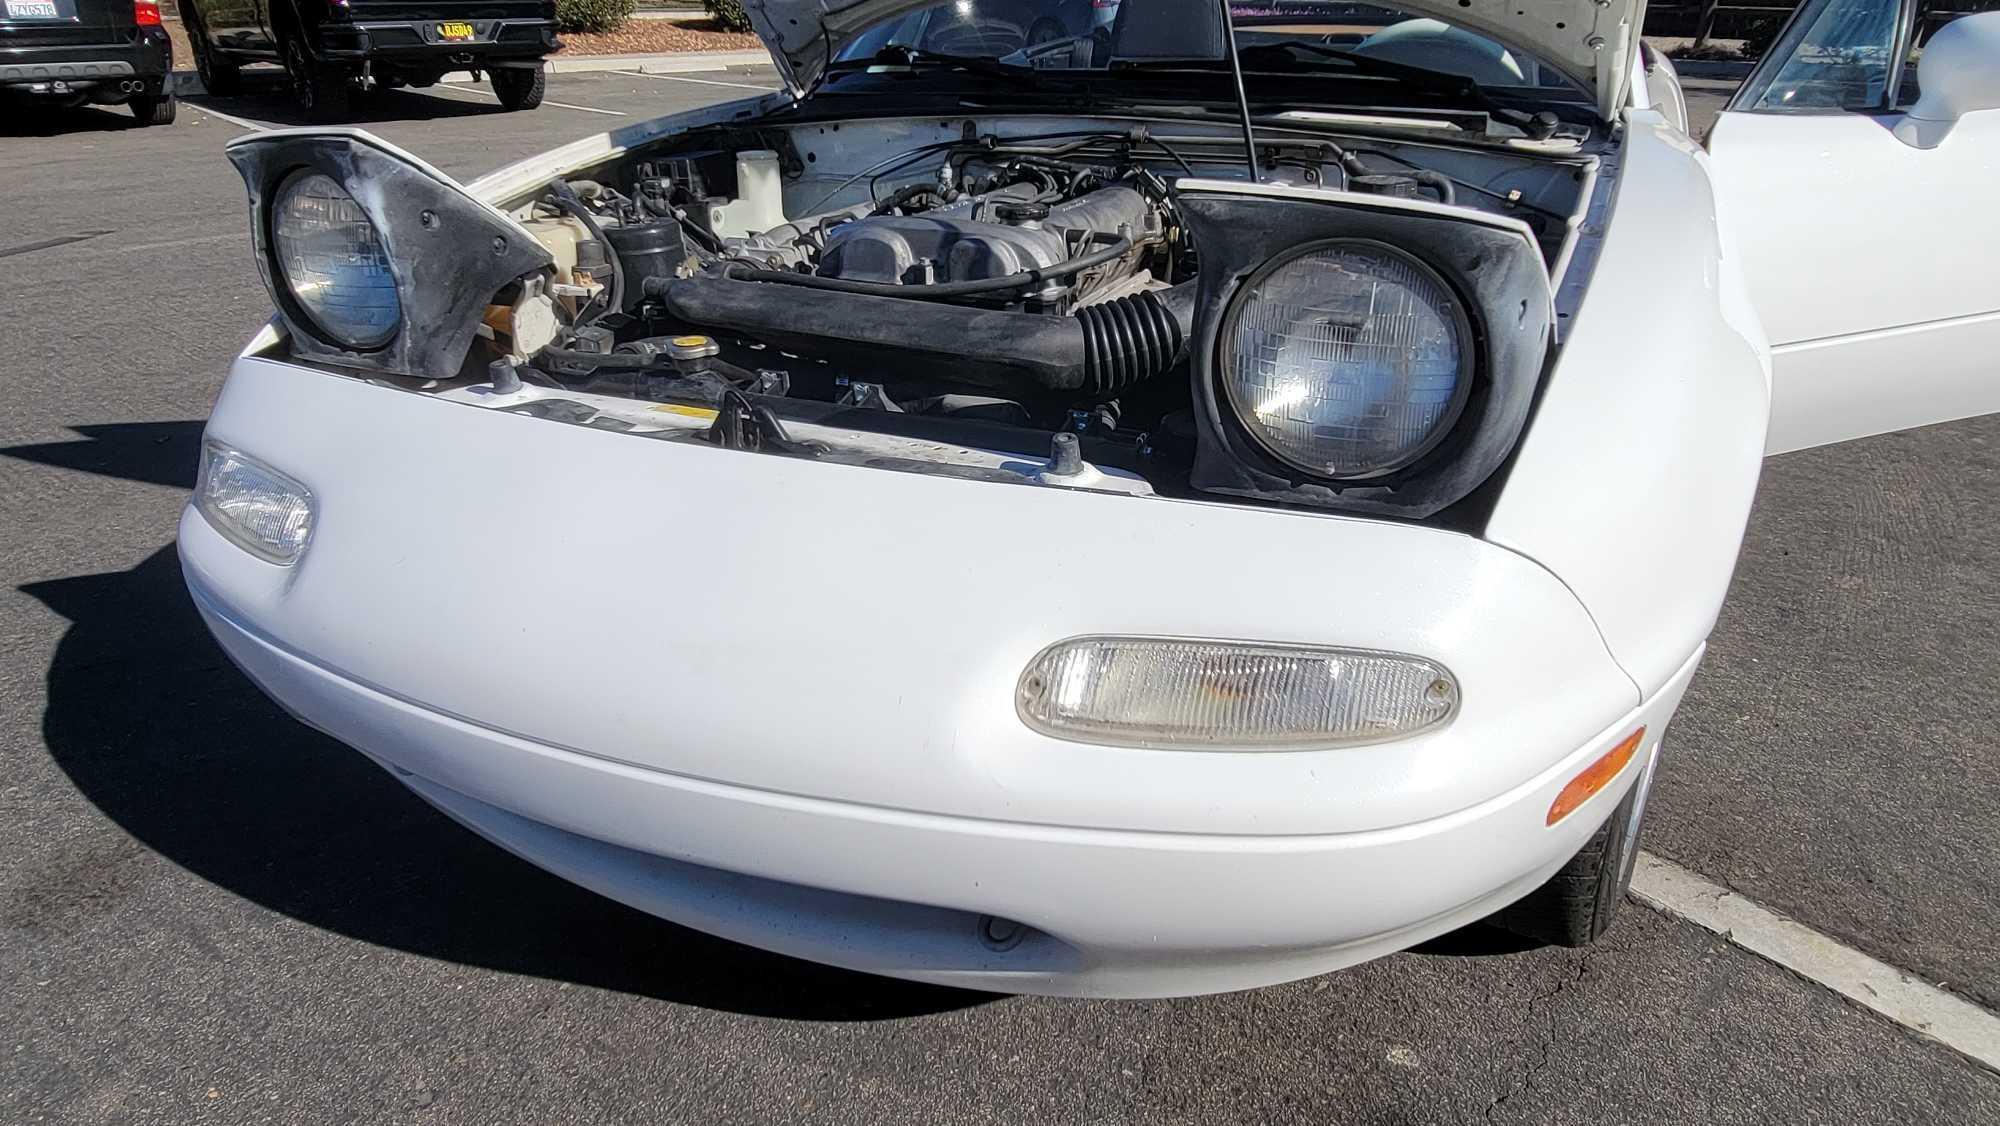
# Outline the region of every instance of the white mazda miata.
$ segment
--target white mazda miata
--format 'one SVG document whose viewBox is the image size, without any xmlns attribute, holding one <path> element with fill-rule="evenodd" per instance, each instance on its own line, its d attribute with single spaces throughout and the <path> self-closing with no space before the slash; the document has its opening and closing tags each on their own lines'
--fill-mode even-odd
<svg viewBox="0 0 2000 1126">
<path fill-rule="evenodd" d="M 1484 919 L 1554 943 L 1586 944 L 1606 928 L 1628 882 L 1660 742 L 1716 621 L 1765 454 L 2000 408 L 2000 206 L 2000 12 L 1939 22 L 1916 0 L 1806 0 L 1701 146 L 1688 135 L 1679 79 L 1639 38 L 1641 0 L 1399 0 L 1396 10 L 1320 0 L 1122 0 L 1113 13 L 1049 0 L 748 0 L 787 88 L 587 139 L 463 185 L 359 130 L 285 130 L 241 137 L 227 151 L 248 184 L 256 256 L 278 313 L 236 362 L 214 411 L 178 547 L 193 599 L 233 660 L 298 718 L 359 749 L 462 824 L 543 867 L 644 910 L 753 945 L 877 973 L 1003 991 L 1135 997 L 1247 988 L 1354 964 Z"/>
</svg>

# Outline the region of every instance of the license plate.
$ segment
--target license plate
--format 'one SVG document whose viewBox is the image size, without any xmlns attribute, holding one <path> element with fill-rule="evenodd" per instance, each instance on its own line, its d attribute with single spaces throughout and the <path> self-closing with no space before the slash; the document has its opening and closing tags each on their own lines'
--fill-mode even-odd
<svg viewBox="0 0 2000 1126">
<path fill-rule="evenodd" d="M 0 7 L 10 19 L 56 19 L 62 17 L 54 0 L 8 0 Z"/>
<path fill-rule="evenodd" d="M 440 39 L 448 41 L 460 41 L 474 39 L 475 31 L 473 24 L 466 22 L 447 22 L 436 25 Z"/>
</svg>

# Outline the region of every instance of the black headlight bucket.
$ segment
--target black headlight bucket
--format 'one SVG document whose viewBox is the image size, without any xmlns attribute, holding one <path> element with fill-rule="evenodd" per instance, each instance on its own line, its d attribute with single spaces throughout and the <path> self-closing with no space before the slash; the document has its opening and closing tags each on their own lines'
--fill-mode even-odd
<svg viewBox="0 0 2000 1126">
<path fill-rule="evenodd" d="M 292 351 L 301 357 L 392 374 L 446 379 L 459 373 L 488 304 L 499 289 L 525 276 L 553 268 L 553 256 L 518 223 L 472 197 L 450 177 L 363 131 L 350 129 L 272 131 L 231 141 L 225 152 L 246 183 L 257 266 L 290 336 Z M 323 172 L 353 198 L 374 227 L 386 251 L 401 308 L 401 322 L 379 347 L 358 351 L 329 338 L 295 300 L 275 256 L 270 224 L 272 204 L 280 187 L 303 170 Z"/>
<path fill-rule="evenodd" d="M 1540 251 L 1528 229 L 1517 220 L 1422 202 L 1322 190 L 1185 181 L 1178 185 L 1177 200 L 1201 258 L 1192 364 L 1198 443 L 1190 484 L 1197 490 L 1292 504 L 1415 518 L 1430 516 L 1470 494 L 1506 460 L 1522 433 L 1548 351 L 1554 302 Z M 1221 382 L 1222 333 L 1233 304 L 1249 280 L 1275 259 L 1312 243 L 1376 242 L 1410 257 L 1433 271 L 1455 294 L 1471 331 L 1471 381 L 1450 428 L 1415 460 L 1387 474 L 1347 480 L 1314 476 L 1273 456 L 1245 427 Z"/>
</svg>

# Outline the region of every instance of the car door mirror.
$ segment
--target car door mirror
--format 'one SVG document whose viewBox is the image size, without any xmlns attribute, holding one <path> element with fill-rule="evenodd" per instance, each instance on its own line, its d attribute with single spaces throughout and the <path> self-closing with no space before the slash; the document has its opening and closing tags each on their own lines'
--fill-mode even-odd
<svg viewBox="0 0 2000 1126">
<path fill-rule="evenodd" d="M 1978 111 L 2000 109 L 2000 10 L 1960 17 L 1938 30 L 1924 49 L 1917 67 L 1921 95 L 1894 129 L 1898 138 L 1917 148 L 1932 148 L 1941 143 L 1961 116 Z"/>
</svg>

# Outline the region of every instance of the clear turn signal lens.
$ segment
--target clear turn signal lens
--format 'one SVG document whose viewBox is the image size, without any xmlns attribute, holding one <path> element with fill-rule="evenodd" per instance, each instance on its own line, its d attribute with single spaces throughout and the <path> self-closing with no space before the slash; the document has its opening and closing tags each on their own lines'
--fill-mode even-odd
<svg viewBox="0 0 2000 1126">
<path fill-rule="evenodd" d="M 1407 737 L 1446 723 L 1458 707 L 1459 689 L 1449 670 L 1425 658 L 1370 650 L 1164 638 L 1084 637 L 1057 643 L 1038 654 L 1023 673 L 1017 689 L 1017 710 L 1028 727 L 1057 738 L 1090 743 L 1162 749 L 1293 750 L 1349 746 Z"/>
<path fill-rule="evenodd" d="M 213 440 L 206 440 L 195 495 L 196 505 L 217 530 L 247 550 L 274 563 L 289 565 L 297 560 L 310 537 L 314 511 L 312 494 L 303 484 L 249 456 Z"/>
</svg>

